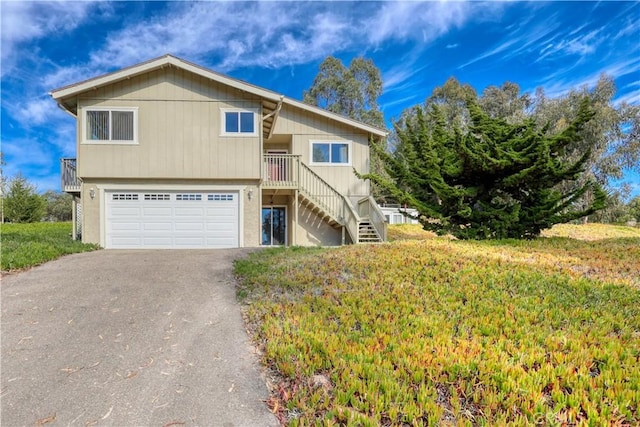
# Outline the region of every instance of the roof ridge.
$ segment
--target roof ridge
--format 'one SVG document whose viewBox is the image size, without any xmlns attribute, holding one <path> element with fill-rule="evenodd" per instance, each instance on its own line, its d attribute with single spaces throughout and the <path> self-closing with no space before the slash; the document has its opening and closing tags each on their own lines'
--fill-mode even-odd
<svg viewBox="0 0 640 427">
<path fill-rule="evenodd" d="M 383 137 L 388 134 L 388 130 L 335 113 L 318 106 L 311 105 L 271 90 L 237 78 L 226 75 L 207 67 L 189 61 L 171 54 L 167 54 L 84 80 L 52 90 L 48 94 L 53 97 L 62 108 L 74 114 L 69 105 L 64 105 L 63 99 L 79 93 L 160 68 L 168 64 L 199 75 L 210 80 L 245 91 L 262 98 L 274 101 L 285 100 L 289 105 L 306 110 Z M 97 85 L 90 85 L 95 81 Z"/>
</svg>

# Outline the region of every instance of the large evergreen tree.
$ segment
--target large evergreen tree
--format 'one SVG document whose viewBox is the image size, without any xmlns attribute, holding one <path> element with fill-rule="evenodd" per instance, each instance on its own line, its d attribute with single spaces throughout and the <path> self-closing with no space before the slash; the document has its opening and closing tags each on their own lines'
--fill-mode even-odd
<svg viewBox="0 0 640 427">
<path fill-rule="evenodd" d="M 546 128 L 540 129 L 533 119 L 510 122 L 491 116 L 481 108 L 474 96 L 468 96 L 464 103 L 469 114 L 469 122 L 465 129 L 449 126 L 447 118 L 437 104 L 431 104 L 428 111 L 418 108 L 395 124 L 398 144 L 393 155 L 378 150 L 378 154 L 384 159 L 390 180 L 375 174 L 363 175 L 393 194 L 395 198 L 417 209 L 420 213 L 419 220 L 425 229 L 466 239 L 509 238 L 529 238 L 537 236 L 543 229 L 588 215 L 603 207 L 606 195 L 596 183 L 589 182 L 565 192 L 559 190 L 559 183 L 578 180 L 591 154 L 589 148 L 574 162 L 566 162 L 565 151 L 579 140 L 585 127 L 594 114 L 587 101 L 581 103 L 576 119 L 555 135 L 548 134 Z M 585 208 L 575 208 L 587 190 L 592 190 L 595 196 L 591 205 Z"/>
</svg>

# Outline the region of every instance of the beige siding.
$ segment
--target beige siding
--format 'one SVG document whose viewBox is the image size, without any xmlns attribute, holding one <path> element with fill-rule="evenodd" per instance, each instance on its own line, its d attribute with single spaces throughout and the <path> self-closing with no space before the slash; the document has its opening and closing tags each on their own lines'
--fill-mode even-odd
<svg viewBox="0 0 640 427">
<path fill-rule="evenodd" d="M 81 219 L 82 225 L 82 243 L 104 244 L 101 241 L 101 230 L 100 226 L 101 214 L 101 204 L 102 196 L 98 193 L 97 186 L 91 181 L 85 181 L 82 185 L 81 193 L 82 207 Z M 97 191 L 93 200 L 90 196 L 90 188 Z"/>
<path fill-rule="evenodd" d="M 361 173 L 369 172 L 369 154 L 368 135 L 364 132 L 359 132 L 354 128 L 309 112 L 293 108 L 289 106 L 284 106 L 276 123 L 275 134 L 293 134 L 292 153 L 301 155 L 301 161 L 308 165 L 325 180 L 343 194 L 350 196 L 369 195 L 369 183 L 357 178 L 354 173 L 354 169 Z M 311 165 L 310 141 L 320 141 L 351 142 L 351 166 L 323 166 Z"/>
<path fill-rule="evenodd" d="M 221 136 L 221 109 L 228 108 L 252 109 L 260 115 L 260 102 L 245 95 L 237 90 L 212 83 L 198 76 L 173 68 L 166 68 L 86 93 L 79 100 L 78 155 L 79 175 L 84 178 L 110 178 L 255 179 L 260 177 L 260 123 L 257 121 L 257 135 L 249 137 Z M 85 128 L 82 119 L 82 108 L 90 106 L 101 107 L 138 107 L 138 145 L 127 145 L 82 143 Z"/>
<path fill-rule="evenodd" d="M 342 238 L 342 232 L 340 227 L 336 229 L 323 220 L 310 210 L 303 206 L 299 210 L 299 214 L 296 232 L 297 241 L 296 244 L 302 246 L 337 246 L 341 244 Z"/>
</svg>

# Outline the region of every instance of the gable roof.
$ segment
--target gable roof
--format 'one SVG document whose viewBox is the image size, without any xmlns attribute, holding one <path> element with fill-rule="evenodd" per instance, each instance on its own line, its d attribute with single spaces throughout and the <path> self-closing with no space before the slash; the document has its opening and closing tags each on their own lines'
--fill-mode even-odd
<svg viewBox="0 0 640 427">
<path fill-rule="evenodd" d="M 286 104 L 333 120 L 361 130 L 378 137 L 384 137 L 388 134 L 386 130 L 339 115 L 318 107 L 301 102 L 269 90 L 222 74 L 168 54 L 161 57 L 153 59 L 103 75 L 52 90 L 50 94 L 60 107 L 74 115 L 77 115 L 76 96 L 86 91 L 96 89 L 123 80 L 169 66 L 174 66 L 178 68 L 195 74 L 215 82 L 238 89 L 261 98 L 263 106 L 263 118 L 266 119 L 265 126 L 265 132 L 270 132 L 275 124 L 275 120 L 282 104 Z"/>
</svg>

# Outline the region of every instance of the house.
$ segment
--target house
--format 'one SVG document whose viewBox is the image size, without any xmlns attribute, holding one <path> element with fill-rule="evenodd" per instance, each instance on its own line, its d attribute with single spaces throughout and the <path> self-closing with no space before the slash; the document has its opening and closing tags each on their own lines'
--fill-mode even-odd
<svg viewBox="0 0 640 427">
<path fill-rule="evenodd" d="M 419 224 L 419 220 L 417 219 L 419 215 L 418 210 L 397 204 L 384 204 L 382 205 L 378 205 L 385 218 L 386 224 Z"/>
<path fill-rule="evenodd" d="M 369 141 L 386 138 L 385 130 L 346 118 L 242 81 L 237 80 L 170 55 L 166 55 L 146 62 L 54 90 L 50 94 L 60 107 L 77 119 L 76 158 L 61 159 L 62 190 L 74 195 L 74 236 L 106 248 L 225 248 L 270 245 L 331 245 L 383 241 L 387 238 L 384 216 L 370 195 L 369 183 L 356 177 L 353 171 L 367 172 L 369 168 Z"/>
</svg>

